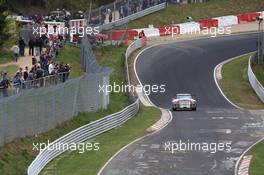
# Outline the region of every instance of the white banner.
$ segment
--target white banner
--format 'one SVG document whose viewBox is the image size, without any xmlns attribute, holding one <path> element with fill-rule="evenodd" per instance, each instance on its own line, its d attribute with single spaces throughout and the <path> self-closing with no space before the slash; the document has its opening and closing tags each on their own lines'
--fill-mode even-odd
<svg viewBox="0 0 264 175">
<path fill-rule="evenodd" d="M 213 19 L 217 19 L 218 21 L 218 27 L 224 27 L 238 24 L 238 20 L 237 16 L 231 15 L 229 16 L 225 16 L 213 18 Z"/>
<path fill-rule="evenodd" d="M 264 17 L 264 11 L 260 12 L 262 16 L 263 19 Z"/>
<path fill-rule="evenodd" d="M 149 37 L 160 36 L 159 31 L 159 29 L 157 28 L 145 28 L 141 29 L 134 29 L 138 31 L 138 33 L 142 31 L 143 30 L 145 34 L 146 37 Z"/>
<path fill-rule="evenodd" d="M 180 34 L 194 34 L 199 32 L 200 30 L 200 24 L 196 22 L 190 22 L 186 23 L 183 23 L 179 24 L 180 28 Z"/>
</svg>

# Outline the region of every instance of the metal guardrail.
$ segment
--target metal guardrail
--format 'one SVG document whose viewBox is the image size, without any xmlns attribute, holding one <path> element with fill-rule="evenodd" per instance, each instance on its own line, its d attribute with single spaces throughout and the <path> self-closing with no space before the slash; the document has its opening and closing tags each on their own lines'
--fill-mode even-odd
<svg viewBox="0 0 264 175">
<path fill-rule="evenodd" d="M 101 119 L 90 123 L 75 130 L 67 134 L 51 143 L 42 151 L 41 151 L 35 159 L 28 168 L 27 173 L 29 175 L 35 175 L 39 174 L 44 167 L 51 161 L 58 156 L 67 151 L 67 148 L 59 149 L 51 149 L 55 147 L 54 145 L 65 144 L 80 143 L 92 138 L 98 135 L 108 131 L 121 125 L 134 116 L 138 112 L 139 108 L 139 100 L 137 99 L 134 103 L 128 106 L 119 112 L 112 114 Z"/>
<path fill-rule="evenodd" d="M 129 22 L 130 21 L 137 19 L 150 14 L 161 10 L 166 8 L 166 2 L 152 7 L 150 7 L 148 8 L 139 12 L 132 14 L 128 16 L 115 21 L 110 23 L 104 24 L 100 26 L 99 25 L 99 29 L 100 31 L 105 30 L 109 30 L 115 27 L 123 25 Z"/>
<path fill-rule="evenodd" d="M 262 102 L 264 103 L 264 88 L 262 84 L 258 81 L 253 71 L 252 70 L 252 64 L 255 57 L 253 56 L 252 55 L 249 59 L 248 65 L 248 69 L 247 73 L 248 75 L 249 81 L 252 87 Z"/>
<path fill-rule="evenodd" d="M 128 47 L 125 54 L 125 59 L 126 59 L 125 61 L 126 67 L 127 81 L 130 86 L 130 77 L 129 72 L 128 59 L 129 57 L 134 51 L 143 47 L 146 46 L 147 43 L 146 38 L 140 38 L 142 39 L 138 39 L 132 42 Z"/>
<path fill-rule="evenodd" d="M 135 115 L 136 115 L 139 109 L 139 100 L 137 97 L 136 101 L 119 112 L 112 114 L 101 119 L 90 123 L 75 130 L 65 135 L 51 143 L 42 151 L 40 152 L 28 168 L 27 173 L 29 175 L 36 175 L 40 173 L 45 166 L 55 158 L 64 153 L 68 149 L 58 149 L 60 150 L 52 149 L 48 149 L 53 147 L 53 145 L 66 144 L 76 143 L 80 143 L 90 139 L 98 135 L 108 131 L 121 125 L 127 121 Z M 125 56 L 126 67 L 128 83 L 130 84 L 129 72 L 128 61 L 129 56 L 136 50 L 145 46 L 146 44 L 146 38 L 136 40 L 131 44 L 130 44 L 126 51 Z"/>
</svg>

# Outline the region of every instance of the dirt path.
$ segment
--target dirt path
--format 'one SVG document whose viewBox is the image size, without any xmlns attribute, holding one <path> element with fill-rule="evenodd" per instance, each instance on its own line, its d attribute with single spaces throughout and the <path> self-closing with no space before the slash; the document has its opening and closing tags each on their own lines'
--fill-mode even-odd
<svg viewBox="0 0 264 175">
<path fill-rule="evenodd" d="M 32 56 L 29 55 L 29 50 L 27 47 L 25 50 L 25 56 L 21 57 L 18 58 L 18 62 L 14 62 L 14 61 L 3 64 L 0 65 L 0 69 L 4 67 L 11 66 L 13 65 L 16 66 L 24 68 L 25 68 L 27 65 L 30 69 L 32 65 Z M 39 59 L 39 57 L 35 57 L 37 58 L 38 61 Z"/>
</svg>

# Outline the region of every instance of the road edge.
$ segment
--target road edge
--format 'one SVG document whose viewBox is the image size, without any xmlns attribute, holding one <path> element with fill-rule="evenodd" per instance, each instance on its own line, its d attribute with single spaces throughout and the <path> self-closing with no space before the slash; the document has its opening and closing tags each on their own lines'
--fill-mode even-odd
<svg viewBox="0 0 264 175">
<path fill-rule="evenodd" d="M 160 119 L 147 129 L 148 134 L 145 135 L 131 142 L 123 147 L 118 151 L 102 166 L 97 174 L 97 175 L 101 175 L 104 170 L 113 159 L 120 153 L 133 144 L 144 139 L 145 138 L 153 135 L 159 132 L 167 126 L 172 120 L 172 114 L 170 110 L 164 109 L 157 106 L 151 101 L 147 95 L 146 96 L 144 92 L 143 91 L 141 99 L 142 98 L 143 98 L 148 101 L 149 105 L 156 108 L 160 110 L 161 111 L 161 115 Z M 138 76 L 136 69 L 136 62 L 139 56 L 145 51 L 159 44 L 154 44 L 145 48 L 138 53 L 133 63 L 133 66 L 134 72 L 139 83 L 142 87 L 142 84 Z M 166 113 L 170 114 L 167 117 L 166 115 L 165 117 Z M 137 94 L 140 95 L 142 94 Z"/>
</svg>

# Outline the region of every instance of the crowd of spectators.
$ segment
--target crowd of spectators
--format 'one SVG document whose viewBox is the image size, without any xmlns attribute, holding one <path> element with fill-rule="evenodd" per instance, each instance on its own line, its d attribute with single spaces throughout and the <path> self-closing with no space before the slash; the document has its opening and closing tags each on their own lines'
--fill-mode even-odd
<svg viewBox="0 0 264 175">
<path fill-rule="evenodd" d="M 1 80 L 0 78 L 0 89 L 4 91 L 4 97 L 6 94 L 6 90 L 12 85 L 17 91 L 22 88 L 29 88 L 43 85 L 43 82 L 39 81 L 36 86 L 36 84 L 32 85 L 32 83 L 27 84 L 27 82 L 34 82 L 35 81 L 51 75 L 63 74 L 63 76 L 59 78 L 62 82 L 66 81 L 68 78 L 70 70 L 70 66 L 68 64 L 60 63 L 55 63 L 55 59 L 58 54 L 59 50 L 63 47 L 63 37 L 59 35 L 55 37 L 54 36 L 48 37 L 45 34 L 40 37 L 31 37 L 28 42 L 29 51 L 28 55 L 32 56 L 32 67 L 20 68 L 12 79 L 8 79 L 6 71 L 0 71 Z M 165 0 L 118 0 L 114 6 L 113 5 L 102 6 L 99 8 L 100 12 L 91 12 L 90 21 L 89 21 L 91 25 L 100 25 L 106 23 L 110 23 L 117 19 L 115 13 L 118 13 L 119 19 L 120 19 L 148 8 L 167 1 Z M 34 22 L 29 25 L 44 25 L 44 20 L 59 21 L 62 16 L 62 21 L 67 23 L 69 19 L 69 15 L 65 12 L 58 11 L 54 11 L 45 17 L 40 15 L 35 15 L 27 17 L 22 17 L 22 20 L 31 20 Z M 26 41 L 21 37 L 18 44 L 12 47 L 14 60 L 17 62 L 19 56 L 24 56 L 25 54 Z M 39 56 L 40 60 L 37 62 L 36 56 Z M 142 32 L 142 37 L 144 37 L 144 32 Z"/>
<path fill-rule="evenodd" d="M 90 24 L 95 26 L 97 25 L 101 25 L 105 23 L 109 23 L 113 22 L 115 16 L 117 20 L 117 17 L 118 15 L 120 19 L 143 10 L 153 6 L 157 5 L 161 3 L 166 2 L 166 0 L 120 0 L 115 2 L 115 6 L 114 3 L 106 6 L 101 6 L 101 7 L 97 9 L 92 11 L 90 15 Z M 115 12 L 116 14 L 116 15 L 114 14 Z"/>
<path fill-rule="evenodd" d="M 70 68 L 69 64 L 64 64 L 63 62 L 57 63 L 56 60 L 56 56 L 58 55 L 59 51 L 63 46 L 64 41 L 62 36 L 55 36 L 48 38 L 45 36 L 40 37 L 31 38 L 29 42 L 29 53 L 32 57 L 32 66 L 30 69 L 27 65 L 25 68 L 20 68 L 16 73 L 13 78 L 8 78 L 8 72 L 4 71 L 0 71 L 0 92 L 2 92 L 2 96 L 4 97 L 8 96 L 8 88 L 13 88 L 17 94 L 21 89 L 26 89 L 42 87 L 42 86 L 56 84 L 64 82 L 68 79 L 70 72 Z M 21 47 L 25 47 L 25 43 L 24 43 L 22 38 L 20 38 L 19 45 L 19 51 Z M 40 53 L 39 57 L 39 61 L 37 61 L 36 56 Z M 24 55 L 24 51 L 17 54 Z M 12 47 L 17 47 L 16 45 Z"/>
</svg>

